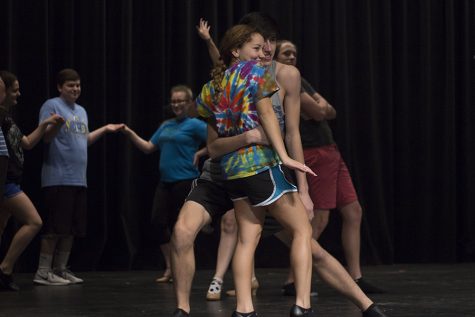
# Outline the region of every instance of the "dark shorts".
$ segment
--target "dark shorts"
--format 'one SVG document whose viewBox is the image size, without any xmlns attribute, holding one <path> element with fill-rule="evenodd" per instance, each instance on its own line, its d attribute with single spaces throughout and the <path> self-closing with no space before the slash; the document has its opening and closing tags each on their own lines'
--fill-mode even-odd
<svg viewBox="0 0 475 317">
<path fill-rule="evenodd" d="M 319 175 L 316 177 L 307 177 L 309 188 L 309 193 L 314 205 L 314 209 L 326 210 L 343 207 L 353 202 L 358 200 L 357 194 L 353 185 L 349 171 L 336 145 L 330 145 L 321 147 L 304 149 L 305 164 Z"/>
<path fill-rule="evenodd" d="M 8 199 L 16 196 L 22 192 L 22 191 L 19 185 L 15 183 L 6 183 L 4 187 L 4 191 L 3 196 L 4 199 Z"/>
<path fill-rule="evenodd" d="M 233 203 L 226 191 L 223 184 L 217 183 L 199 178 L 193 181 L 192 188 L 186 200 L 187 201 L 193 201 L 203 206 L 213 219 L 222 215 L 231 209 L 233 209 Z"/>
<path fill-rule="evenodd" d="M 291 192 L 297 192 L 297 187 L 292 182 L 292 178 L 293 178 L 288 169 L 281 168 L 281 165 L 277 165 L 258 174 L 244 178 L 229 180 L 225 182 L 226 189 L 233 201 L 244 199 L 249 199 L 252 206 L 266 206 L 271 204 L 277 200 L 286 193 Z"/>
<path fill-rule="evenodd" d="M 155 192 L 152 210 L 152 224 L 156 229 L 159 236 L 159 243 L 162 244 L 169 242 L 170 240 L 172 229 L 175 224 L 180 210 L 185 201 L 186 198 L 191 189 L 191 184 L 193 180 L 184 180 L 171 183 L 159 183 Z"/>
<path fill-rule="evenodd" d="M 71 235 L 81 237 L 86 236 L 87 218 L 87 188 L 80 186 L 52 186 L 43 188 L 44 210 L 42 214 L 42 218 L 44 222 L 43 230 L 43 234 L 66 235 Z"/>
</svg>

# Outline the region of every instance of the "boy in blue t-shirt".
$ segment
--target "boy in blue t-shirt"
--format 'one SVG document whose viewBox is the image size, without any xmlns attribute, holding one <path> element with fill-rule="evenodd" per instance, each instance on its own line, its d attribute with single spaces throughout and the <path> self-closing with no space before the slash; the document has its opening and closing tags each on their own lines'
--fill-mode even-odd
<svg viewBox="0 0 475 317">
<path fill-rule="evenodd" d="M 43 138 L 45 145 L 44 159 L 42 169 L 42 188 L 44 199 L 44 231 L 41 242 L 41 248 L 38 269 L 32 282 L 43 285 L 64 285 L 82 283 L 82 280 L 66 269 L 75 236 L 84 236 L 86 232 L 87 211 L 86 194 L 87 183 L 86 179 L 87 159 L 87 147 L 95 142 L 106 133 L 116 132 L 123 128 L 125 124 L 109 124 L 90 132 L 88 128 L 88 118 L 85 109 L 76 103 L 81 93 L 80 75 L 74 69 L 63 69 L 57 75 L 57 86 L 60 96 L 46 101 L 41 108 L 39 118 L 40 122 L 53 113 L 61 115 L 65 120 L 65 124 L 48 127 Z"/>
</svg>

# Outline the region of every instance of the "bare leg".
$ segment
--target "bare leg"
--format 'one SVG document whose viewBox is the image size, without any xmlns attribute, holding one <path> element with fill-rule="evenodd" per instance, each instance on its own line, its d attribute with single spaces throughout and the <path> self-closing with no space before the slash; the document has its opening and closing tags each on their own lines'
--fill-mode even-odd
<svg viewBox="0 0 475 317">
<path fill-rule="evenodd" d="M 236 246 L 237 240 L 237 224 L 234 210 L 230 210 L 222 217 L 221 224 L 221 233 L 217 256 L 216 271 L 214 277 L 220 278 L 222 280 L 228 268 L 232 258 Z"/>
<path fill-rule="evenodd" d="M 234 281 L 236 289 L 237 301 L 236 311 L 243 313 L 248 313 L 254 311 L 252 300 L 251 283 L 253 267 L 253 262 L 255 250 L 259 241 L 265 216 L 265 208 L 250 208 L 247 200 L 239 200 L 234 202 L 236 218 L 238 225 L 238 240 L 233 259 L 233 271 Z"/>
<path fill-rule="evenodd" d="M 362 274 L 360 264 L 360 233 L 362 214 L 362 209 L 358 201 L 356 201 L 347 205 L 340 209 L 342 217 L 342 233 L 341 231 L 342 244 L 347 264 L 347 269 L 351 277 L 355 280 L 361 278 Z"/>
<path fill-rule="evenodd" d="M 3 207 L 9 210 L 14 217 L 21 223 L 24 223 L 15 234 L 7 253 L 5 257 L 0 265 L 0 269 L 6 274 L 11 274 L 13 270 L 14 265 L 18 258 L 38 232 L 42 226 L 42 221 L 36 209 L 26 194 L 20 192 L 19 194 L 11 198 L 4 200 Z"/>
<path fill-rule="evenodd" d="M 7 210 L 3 208 L 1 209 L 0 210 L 0 245 L 1 243 L 1 239 L 3 235 L 3 234 L 11 215 L 10 211 Z"/>
<path fill-rule="evenodd" d="M 313 266 L 321 278 L 331 287 L 336 290 L 351 301 L 363 311 L 367 309 L 372 303 L 372 302 L 358 286 L 345 269 L 336 259 L 320 246 L 320 244 L 313 238 L 311 243 L 312 255 L 314 261 Z M 280 235 L 283 242 L 290 246 L 291 239 L 290 235 L 283 232 Z"/>
<path fill-rule="evenodd" d="M 177 307 L 187 312 L 191 311 L 189 300 L 192 282 L 194 276 L 195 270 L 194 242 L 199 231 L 207 224 L 211 222 L 211 218 L 208 212 L 198 203 L 191 201 L 187 201 L 182 207 L 173 231 L 171 242 L 171 266 L 174 273 L 174 285 L 177 302 Z"/>
<path fill-rule="evenodd" d="M 165 243 L 160 245 L 160 248 L 165 260 L 166 268 L 164 273 L 163 276 L 164 277 L 168 279 L 172 274 L 171 267 L 170 252 L 171 246 L 170 248 L 170 243 Z"/>
<path fill-rule="evenodd" d="M 296 305 L 305 308 L 310 308 L 310 296 L 312 267 L 311 244 L 311 238 L 312 230 L 305 209 L 300 200 L 297 193 L 288 193 L 283 195 L 280 199 L 273 204 L 269 206 L 268 210 L 284 227 L 287 230 L 291 233 L 292 237 L 290 254 L 292 271 L 295 278 L 296 296 Z"/>
</svg>

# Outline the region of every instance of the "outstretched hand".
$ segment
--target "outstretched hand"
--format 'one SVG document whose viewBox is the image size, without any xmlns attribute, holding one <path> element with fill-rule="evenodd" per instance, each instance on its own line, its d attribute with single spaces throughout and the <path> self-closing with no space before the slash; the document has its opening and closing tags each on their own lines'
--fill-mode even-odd
<svg viewBox="0 0 475 317">
<path fill-rule="evenodd" d="M 207 41 L 211 38 L 209 30 L 210 30 L 210 26 L 208 25 L 208 21 L 207 21 L 202 18 L 200 18 L 199 26 L 198 24 L 196 27 L 199 37 L 206 41 Z"/>
<path fill-rule="evenodd" d="M 124 129 L 125 129 L 126 125 L 122 123 L 118 124 L 107 124 L 105 127 L 107 133 L 115 133 Z"/>
<path fill-rule="evenodd" d="M 51 112 L 51 116 L 43 121 L 45 124 L 50 125 L 48 124 L 57 125 L 61 125 L 65 123 L 65 121 L 63 117 L 58 114 L 52 113 Z"/>
<path fill-rule="evenodd" d="M 282 164 L 287 167 L 294 170 L 300 171 L 306 173 L 308 173 L 314 176 L 316 176 L 318 175 L 309 168 L 309 167 L 304 164 L 290 158 L 286 158 L 288 159 L 282 160 Z"/>
</svg>

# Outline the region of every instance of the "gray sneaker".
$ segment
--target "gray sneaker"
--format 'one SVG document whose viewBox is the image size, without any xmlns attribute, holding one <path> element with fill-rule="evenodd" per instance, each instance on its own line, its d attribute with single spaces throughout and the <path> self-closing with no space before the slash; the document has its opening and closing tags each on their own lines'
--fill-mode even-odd
<svg viewBox="0 0 475 317">
<path fill-rule="evenodd" d="M 84 282 L 84 280 L 75 276 L 70 270 L 66 269 L 64 269 L 66 270 L 54 272 L 57 273 L 55 274 L 62 278 L 69 281 L 71 285 L 72 284 L 79 284 Z"/>
<path fill-rule="evenodd" d="M 34 277 L 33 281 L 35 284 L 51 286 L 63 286 L 71 284 L 71 282 L 55 274 L 51 271 L 44 272 L 38 271 L 37 271 Z"/>
</svg>

